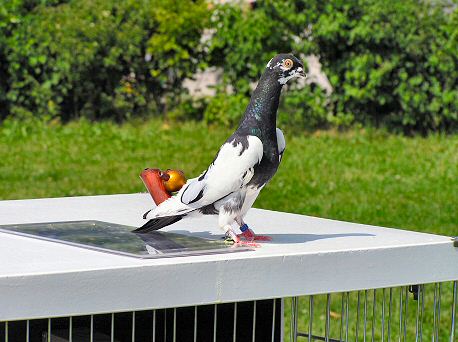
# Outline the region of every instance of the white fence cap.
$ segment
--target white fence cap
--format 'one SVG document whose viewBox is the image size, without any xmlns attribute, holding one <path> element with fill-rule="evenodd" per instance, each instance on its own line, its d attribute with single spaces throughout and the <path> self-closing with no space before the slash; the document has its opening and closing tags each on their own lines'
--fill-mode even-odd
<svg viewBox="0 0 458 342">
<path fill-rule="evenodd" d="M 450 237 L 358 224 L 252 208 L 245 220 L 256 233 L 271 236 L 274 240 L 251 252 L 158 259 L 141 259 L 104 253 L 0 232 L 0 320 L 7 320 L 173 307 L 346 291 L 453 280 L 458 279 L 458 251 Z M 114 195 L 6 201 L 0 201 L 0 225 L 8 224 L 84 220 L 97 220 L 134 226 L 143 225 L 142 214 L 151 207 L 152 201 L 148 194 Z M 198 219 L 181 220 L 163 230 L 205 237 L 223 235 L 217 226 L 216 216 Z"/>
</svg>

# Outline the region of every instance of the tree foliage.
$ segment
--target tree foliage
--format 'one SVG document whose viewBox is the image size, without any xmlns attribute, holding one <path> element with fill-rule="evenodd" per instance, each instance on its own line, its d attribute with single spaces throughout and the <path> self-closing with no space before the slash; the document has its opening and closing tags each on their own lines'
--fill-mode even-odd
<svg viewBox="0 0 458 342">
<path fill-rule="evenodd" d="M 170 0 L 148 1 L 80 0 L 54 6 L 41 4 L 21 17 L 21 22 L 6 39 L 6 48 L 7 82 L 6 97 L 9 102 L 11 115 L 34 115 L 67 119 L 82 116 L 90 118 L 104 118 L 109 117 L 119 119 L 146 112 L 163 110 L 163 96 L 177 94 L 183 79 L 194 73 L 202 56 L 200 38 L 210 14 L 204 1 L 176 1 Z"/>
<path fill-rule="evenodd" d="M 223 6 L 220 10 L 214 47 L 216 60 L 223 54 L 226 74 L 231 82 L 237 84 L 241 78 L 255 81 L 269 57 L 280 51 L 292 51 L 301 56 L 317 54 L 335 90 L 328 101 L 323 101 L 323 93 L 314 88 L 305 88 L 290 95 L 284 103 L 296 106 L 296 110 L 291 106 L 284 107 L 297 124 L 314 127 L 328 123 L 341 125 L 357 122 L 379 126 L 383 125 L 395 130 L 407 132 L 456 131 L 458 127 L 458 7 L 447 1 L 422 1 L 410 0 L 399 2 L 372 0 L 331 1 L 307 0 L 290 1 L 260 1 L 253 13 L 246 14 L 241 8 Z M 244 93 L 246 88 L 236 87 Z"/>
<path fill-rule="evenodd" d="M 408 0 L 404 1 L 366 0 L 317 0 L 257 1 L 254 9 L 238 4 L 212 5 L 204 0 L 142 0 L 8 0 L 0 3 L 0 119 L 8 115 L 23 117 L 61 118 L 66 120 L 82 116 L 92 119 L 107 118 L 122 119 L 149 113 L 170 113 L 169 117 L 204 119 L 208 122 L 234 124 L 268 60 L 277 53 L 290 51 L 303 58 L 311 53 L 318 56 L 334 90 L 330 96 L 314 83 L 301 88 L 290 85 L 289 94 L 281 102 L 280 119 L 282 123 L 299 129 L 358 124 L 380 126 L 405 133 L 438 131 L 456 132 L 458 128 L 458 5 L 455 0 Z M 207 66 L 223 68 L 223 79 L 215 97 L 199 100 L 185 96 L 182 81 Z"/>
</svg>

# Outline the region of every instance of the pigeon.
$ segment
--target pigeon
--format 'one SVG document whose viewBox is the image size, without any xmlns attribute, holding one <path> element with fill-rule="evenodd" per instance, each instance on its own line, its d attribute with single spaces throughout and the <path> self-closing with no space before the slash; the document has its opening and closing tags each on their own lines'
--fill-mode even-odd
<svg viewBox="0 0 458 342">
<path fill-rule="evenodd" d="M 227 239 L 239 244 L 242 238 L 251 241 L 256 240 L 256 235 L 244 220 L 245 215 L 254 203 L 260 192 L 275 174 L 280 164 L 286 145 L 284 136 L 281 130 L 276 127 L 276 119 L 282 87 L 291 79 L 298 77 L 306 77 L 302 62 L 292 54 L 279 54 L 271 59 L 267 64 L 247 107 L 238 127 L 220 148 L 210 166 L 196 178 L 188 180 L 178 193 L 144 214 L 144 219 L 148 219 L 147 223 L 134 231 L 138 233 L 145 233 L 157 230 L 179 221 L 183 218 L 204 215 L 218 215 L 218 226 L 223 230 Z M 242 234 L 237 234 L 233 229 L 233 224 L 237 224 Z"/>
</svg>

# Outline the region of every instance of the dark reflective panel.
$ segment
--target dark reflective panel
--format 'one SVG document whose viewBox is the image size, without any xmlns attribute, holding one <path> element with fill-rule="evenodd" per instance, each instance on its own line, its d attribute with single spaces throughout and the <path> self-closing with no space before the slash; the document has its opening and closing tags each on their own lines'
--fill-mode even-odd
<svg viewBox="0 0 458 342">
<path fill-rule="evenodd" d="M 142 258 L 154 258 L 197 255 L 236 252 L 250 250 L 249 248 L 236 247 L 221 240 L 213 240 L 173 233 L 155 231 L 144 234 L 132 233 L 133 227 L 99 221 L 71 221 L 67 222 L 59 222 L 7 225 L 0 226 L 0 231 L 62 243 L 90 249 Z"/>
</svg>

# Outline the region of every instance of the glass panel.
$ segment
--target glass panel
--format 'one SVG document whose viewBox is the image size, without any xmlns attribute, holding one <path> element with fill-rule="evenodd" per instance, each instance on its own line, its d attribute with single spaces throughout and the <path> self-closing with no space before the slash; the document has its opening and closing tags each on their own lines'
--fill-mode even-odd
<svg viewBox="0 0 458 342">
<path fill-rule="evenodd" d="M 99 221 L 70 221 L 68 222 L 59 222 L 7 225 L 0 226 L 0 231 L 8 233 L 62 243 L 80 247 L 141 258 L 157 258 L 235 252 L 250 250 L 252 249 L 244 247 L 236 247 L 221 240 L 214 240 L 173 233 L 155 231 L 144 234 L 132 233 L 133 227 Z"/>
</svg>

